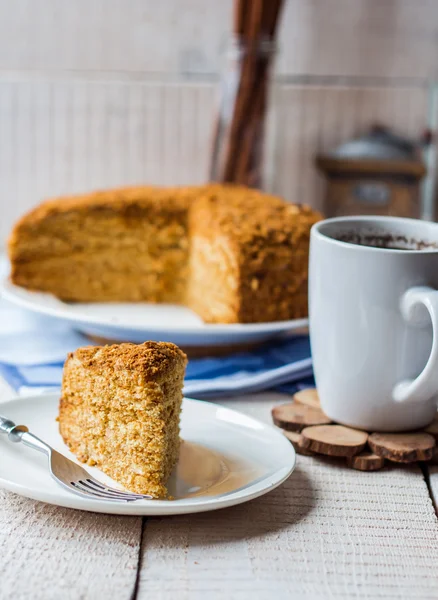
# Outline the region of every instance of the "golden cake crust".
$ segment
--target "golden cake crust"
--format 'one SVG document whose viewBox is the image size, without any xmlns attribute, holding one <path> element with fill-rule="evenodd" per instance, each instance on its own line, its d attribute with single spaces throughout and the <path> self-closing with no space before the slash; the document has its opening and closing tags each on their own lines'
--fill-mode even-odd
<svg viewBox="0 0 438 600">
<path fill-rule="evenodd" d="M 199 201 L 207 212 L 204 216 L 209 224 L 220 228 L 223 233 L 243 243 L 262 238 L 280 242 L 284 241 L 285 235 L 289 232 L 295 231 L 298 226 L 306 227 L 308 219 L 322 218 L 318 213 L 306 205 L 288 204 L 282 198 L 253 189 L 231 184 L 210 184 L 199 189 Z M 288 217 L 293 216 L 293 221 Z"/>
<path fill-rule="evenodd" d="M 237 242 L 246 253 L 251 253 L 254 246 L 264 246 L 268 244 L 278 245 L 295 241 L 304 233 L 308 233 L 312 225 L 321 219 L 322 215 L 307 205 L 299 204 L 288 204 L 282 198 L 263 193 L 257 190 L 233 185 L 213 185 L 200 188 L 199 196 L 195 208 L 196 220 L 205 229 L 215 230 Z"/>
<path fill-rule="evenodd" d="M 187 361 L 187 356 L 179 347 L 172 343 L 148 341 L 141 344 L 125 343 L 102 346 L 93 346 L 83 347 L 68 355 L 68 359 L 78 359 L 84 367 L 100 371 L 107 368 L 111 370 L 123 369 L 123 370 L 140 372 L 146 380 L 154 380 L 158 378 L 170 376 L 176 364 L 182 360 Z"/>
<path fill-rule="evenodd" d="M 184 188 L 170 188 L 154 186 L 132 186 L 106 190 L 100 190 L 85 194 L 59 197 L 47 199 L 25 215 L 19 220 L 14 228 L 13 233 L 23 224 L 35 224 L 51 216 L 64 214 L 76 210 L 109 209 L 115 211 L 122 211 L 137 207 L 157 207 L 170 210 L 185 209 L 194 188 L 190 187 Z"/>
</svg>

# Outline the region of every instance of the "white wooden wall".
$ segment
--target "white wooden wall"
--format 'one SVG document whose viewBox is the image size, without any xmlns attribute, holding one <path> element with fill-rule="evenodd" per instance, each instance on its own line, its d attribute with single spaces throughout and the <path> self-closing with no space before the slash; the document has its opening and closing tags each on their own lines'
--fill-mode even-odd
<svg viewBox="0 0 438 600">
<path fill-rule="evenodd" d="M 232 21 L 232 0 L 23 0 L 0 0 L 0 243 L 4 240 L 15 218 L 44 197 L 127 183 L 193 183 L 205 180 L 221 53 Z M 314 152 L 329 148 L 379 120 L 412 136 L 419 135 L 431 119 L 431 84 L 438 79 L 438 0 L 286 0 L 269 123 L 269 153 L 266 187 L 293 200 L 321 204 L 323 183 L 313 167 Z"/>
</svg>

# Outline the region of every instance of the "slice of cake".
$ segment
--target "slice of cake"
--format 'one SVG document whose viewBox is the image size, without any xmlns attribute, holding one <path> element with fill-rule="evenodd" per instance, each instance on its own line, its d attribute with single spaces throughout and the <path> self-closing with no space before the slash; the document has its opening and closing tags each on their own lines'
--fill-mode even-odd
<svg viewBox="0 0 438 600">
<path fill-rule="evenodd" d="M 109 346 L 80 348 L 68 356 L 64 369 L 59 415 L 59 427 L 62 438 L 78 459 L 92 466 L 96 466 L 129 491 L 151 495 L 156 498 L 167 497 L 166 482 L 178 459 L 179 449 L 179 424 L 186 356 L 175 344 L 160 342 L 146 342 L 140 345 L 125 343 Z"/>
</svg>

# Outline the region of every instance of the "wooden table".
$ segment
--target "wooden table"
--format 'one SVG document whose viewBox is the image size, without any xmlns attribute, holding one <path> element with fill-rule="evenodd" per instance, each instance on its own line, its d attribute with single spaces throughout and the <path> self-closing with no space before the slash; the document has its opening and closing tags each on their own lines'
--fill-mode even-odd
<svg viewBox="0 0 438 600">
<path fill-rule="evenodd" d="M 297 468 L 288 481 L 279 488 L 261 498 L 240 506 L 209 513 L 176 517 L 148 518 L 108 516 L 58 508 L 0 491 L 0 600 L 29 600 L 172 599 L 183 600 L 277 600 L 300 598 L 438 599 L 438 523 L 435 511 L 438 494 L 438 467 L 422 470 L 418 465 L 410 468 L 390 467 L 375 473 L 362 473 L 340 467 L 335 461 L 298 456 Z M 270 423 L 270 408 L 284 398 L 275 392 L 220 402 Z M 0 400 L 6 400 L 10 392 L 2 383 Z"/>
</svg>

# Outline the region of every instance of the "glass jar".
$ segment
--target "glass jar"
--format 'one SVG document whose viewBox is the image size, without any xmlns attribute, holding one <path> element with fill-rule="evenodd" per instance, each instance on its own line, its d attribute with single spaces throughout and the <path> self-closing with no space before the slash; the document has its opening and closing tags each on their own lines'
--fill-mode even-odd
<svg viewBox="0 0 438 600">
<path fill-rule="evenodd" d="M 273 61 L 276 51 L 276 44 L 267 38 L 249 42 L 241 38 L 234 38 L 230 43 L 226 56 L 226 62 L 221 79 L 219 108 L 215 126 L 209 178 L 213 181 L 238 183 L 252 187 L 262 187 L 264 143 L 266 114 Z"/>
</svg>

